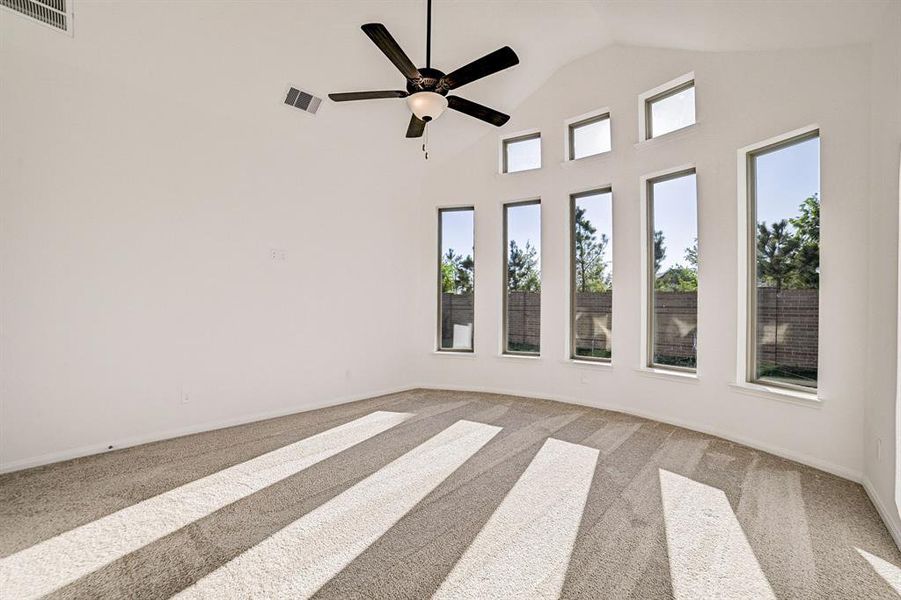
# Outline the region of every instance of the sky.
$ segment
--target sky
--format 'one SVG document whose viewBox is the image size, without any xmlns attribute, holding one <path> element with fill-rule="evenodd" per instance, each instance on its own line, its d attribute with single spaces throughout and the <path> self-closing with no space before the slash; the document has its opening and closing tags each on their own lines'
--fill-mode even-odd
<svg viewBox="0 0 901 600">
<path fill-rule="evenodd" d="M 693 245 L 697 234 L 696 175 L 692 174 L 654 184 L 653 205 L 654 230 L 663 231 L 666 255 L 661 263 L 660 274 L 677 264 L 688 266 L 685 257 L 685 250 Z"/>
<path fill-rule="evenodd" d="M 797 216 L 799 206 L 806 198 L 819 191 L 819 138 L 813 139 L 758 157 L 756 170 L 757 208 L 757 219 L 768 223 Z M 667 254 L 661 270 L 665 270 L 677 263 L 685 264 L 685 249 L 692 245 L 697 234 L 696 176 L 692 175 L 659 183 L 655 188 L 655 227 L 664 231 Z M 443 216 L 442 255 L 451 247 L 459 254 L 471 254 L 473 245 L 473 211 L 444 211 Z M 508 236 L 522 247 L 528 239 L 540 252 L 540 205 L 510 207 L 508 214 Z M 586 206 L 588 219 L 598 228 L 598 234 L 605 233 L 611 238 L 611 194 L 579 198 L 580 206 Z M 606 259 L 612 261 L 612 247 L 608 247 Z"/>
</svg>

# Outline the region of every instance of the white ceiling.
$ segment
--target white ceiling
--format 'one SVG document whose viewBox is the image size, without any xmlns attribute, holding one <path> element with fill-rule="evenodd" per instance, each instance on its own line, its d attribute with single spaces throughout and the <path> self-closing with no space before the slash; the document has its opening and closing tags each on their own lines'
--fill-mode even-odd
<svg viewBox="0 0 901 600">
<path fill-rule="evenodd" d="M 148 95 L 265 128 L 294 127 L 311 143 L 372 144 L 373 148 L 406 152 L 418 143 L 403 138 L 409 114 L 402 100 L 385 100 L 338 104 L 326 101 L 316 119 L 293 118 L 279 102 L 289 81 L 318 93 L 378 89 L 403 89 L 403 78 L 360 30 L 361 23 L 382 21 L 418 66 L 424 64 L 425 0 L 365 0 L 217 2 L 194 0 L 135 0 L 115 2 L 76 0 L 75 35 L 72 39 L 0 10 L 2 42 L 70 64 L 76 69 L 145 89 Z M 856 43 L 869 40 L 890 1 L 620 1 L 434 0 L 432 65 L 447 72 L 503 45 L 511 45 L 521 58 L 518 66 L 460 89 L 459 95 L 509 113 L 563 65 L 614 42 L 702 50 L 743 50 Z M 449 154 L 487 132 L 487 125 L 454 112 L 431 125 L 433 145 Z"/>
</svg>

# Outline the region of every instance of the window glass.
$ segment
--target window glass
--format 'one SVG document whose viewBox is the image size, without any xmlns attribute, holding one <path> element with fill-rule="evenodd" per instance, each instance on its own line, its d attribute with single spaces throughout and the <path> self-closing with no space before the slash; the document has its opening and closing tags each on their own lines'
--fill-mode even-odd
<svg viewBox="0 0 901 600">
<path fill-rule="evenodd" d="M 694 171 L 670 175 L 649 181 L 649 261 L 650 274 L 649 357 L 651 366 L 671 367 L 694 370 L 697 366 L 697 326 L 698 252 L 696 178 Z"/>
<path fill-rule="evenodd" d="M 752 380 L 806 388 L 816 388 L 818 375 L 819 245 L 819 136 L 815 133 L 751 154 L 752 208 L 754 213 L 755 266 L 752 305 L 754 345 L 753 349 Z"/>
<path fill-rule="evenodd" d="M 541 221 L 540 204 L 537 200 L 524 203 L 507 204 L 504 208 L 504 234 L 506 283 L 505 306 L 505 351 L 509 353 L 539 354 L 540 348 L 541 268 Z"/>
<path fill-rule="evenodd" d="M 647 137 L 652 138 L 686 127 L 695 123 L 695 89 L 692 81 L 685 86 L 680 86 L 673 91 L 667 92 L 655 98 L 649 99 L 646 107 L 649 112 Z"/>
<path fill-rule="evenodd" d="M 439 210 L 440 255 L 439 260 L 439 350 L 471 351 L 473 347 L 474 285 L 474 210 L 470 208 L 456 209 Z"/>
<path fill-rule="evenodd" d="M 504 141 L 504 172 L 509 173 L 540 168 L 541 166 L 541 141 L 540 134 L 534 134 Z"/>
<path fill-rule="evenodd" d="M 570 159 L 577 159 L 606 152 L 611 150 L 611 144 L 610 119 L 608 114 L 570 125 L 569 129 L 570 137 Z"/>
<path fill-rule="evenodd" d="M 572 357 L 582 359 L 610 360 L 612 354 L 612 291 L 613 281 L 612 258 L 612 192 L 608 190 L 600 190 L 571 196 L 571 214 L 572 266 L 571 282 L 572 306 Z"/>
</svg>

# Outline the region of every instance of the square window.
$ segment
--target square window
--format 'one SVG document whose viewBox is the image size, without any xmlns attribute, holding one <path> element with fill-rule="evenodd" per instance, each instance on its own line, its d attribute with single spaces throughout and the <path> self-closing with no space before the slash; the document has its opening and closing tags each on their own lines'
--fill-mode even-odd
<svg viewBox="0 0 901 600">
<path fill-rule="evenodd" d="M 503 173 L 509 173 L 541 168 L 541 140 L 540 133 L 536 133 L 503 140 Z"/>
<path fill-rule="evenodd" d="M 655 95 L 645 100 L 646 140 L 692 125 L 696 122 L 694 81 L 690 80 L 677 86 Z"/>
<path fill-rule="evenodd" d="M 569 125 L 569 159 L 574 160 L 611 151 L 610 117 L 608 113 L 580 121 Z"/>
</svg>

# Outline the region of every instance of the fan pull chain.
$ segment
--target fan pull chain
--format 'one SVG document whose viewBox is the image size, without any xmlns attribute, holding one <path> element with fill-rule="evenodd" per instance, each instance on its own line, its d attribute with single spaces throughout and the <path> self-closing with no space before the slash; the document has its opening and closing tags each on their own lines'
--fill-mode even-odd
<svg viewBox="0 0 901 600">
<path fill-rule="evenodd" d="M 428 160 L 429 157 L 427 148 L 429 132 L 429 128 L 426 126 L 424 134 L 424 141 L 422 145 L 422 152 L 423 150 L 425 160 Z"/>
</svg>

